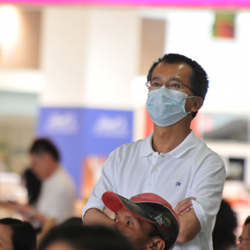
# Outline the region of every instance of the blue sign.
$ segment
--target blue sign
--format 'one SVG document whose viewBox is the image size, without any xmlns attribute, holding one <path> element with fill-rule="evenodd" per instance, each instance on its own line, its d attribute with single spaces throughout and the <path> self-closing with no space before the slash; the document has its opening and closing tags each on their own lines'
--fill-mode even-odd
<svg viewBox="0 0 250 250">
<path fill-rule="evenodd" d="M 113 110 L 97 109 L 85 109 L 84 112 L 83 127 L 86 132 L 84 134 L 84 146 L 85 144 L 84 153 L 87 154 L 103 155 L 107 155 L 114 149 L 122 144 L 131 142 L 133 137 L 133 113 L 130 111 Z"/>
<path fill-rule="evenodd" d="M 90 156 L 106 156 L 117 147 L 125 143 L 131 142 L 133 138 L 133 112 L 131 111 L 104 109 L 85 108 L 77 107 L 73 108 L 63 107 L 42 107 L 40 110 L 38 125 L 38 136 L 48 137 L 55 142 L 61 152 L 62 160 L 62 164 L 72 176 L 75 182 L 76 187 L 79 195 L 82 184 L 82 167 L 84 159 Z"/>
</svg>

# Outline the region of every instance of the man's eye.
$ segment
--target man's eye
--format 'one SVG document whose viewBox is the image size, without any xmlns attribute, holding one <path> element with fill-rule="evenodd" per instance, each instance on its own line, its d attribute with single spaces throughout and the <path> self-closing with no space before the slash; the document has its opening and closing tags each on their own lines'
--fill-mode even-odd
<svg viewBox="0 0 250 250">
<path fill-rule="evenodd" d="M 176 89 L 181 89 L 182 87 L 183 86 L 179 83 L 170 83 L 172 84 L 168 85 L 169 88 Z"/>
<path fill-rule="evenodd" d="M 118 218 L 116 216 L 114 219 L 114 222 L 118 222 Z"/>
<path fill-rule="evenodd" d="M 133 224 L 133 222 L 131 221 L 127 221 L 126 225 L 128 226 L 132 226 Z"/>
<path fill-rule="evenodd" d="M 159 82 L 152 82 L 151 85 L 153 87 L 161 87 L 163 85 Z"/>
</svg>

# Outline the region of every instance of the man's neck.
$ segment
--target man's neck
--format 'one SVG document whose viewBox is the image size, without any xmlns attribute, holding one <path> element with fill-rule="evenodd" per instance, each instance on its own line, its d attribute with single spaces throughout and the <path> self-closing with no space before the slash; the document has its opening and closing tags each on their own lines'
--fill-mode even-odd
<svg viewBox="0 0 250 250">
<path fill-rule="evenodd" d="M 168 127 L 160 127 L 156 125 L 154 125 L 154 130 L 152 144 L 154 151 L 161 153 L 165 153 L 169 152 L 175 148 L 188 136 L 191 131 L 190 127 L 190 123 L 187 123 L 184 121 Z"/>
</svg>

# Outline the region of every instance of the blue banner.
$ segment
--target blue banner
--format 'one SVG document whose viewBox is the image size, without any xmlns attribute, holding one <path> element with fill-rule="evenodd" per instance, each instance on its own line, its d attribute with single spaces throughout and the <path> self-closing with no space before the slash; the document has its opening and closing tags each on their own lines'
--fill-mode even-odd
<svg viewBox="0 0 250 250">
<path fill-rule="evenodd" d="M 84 108 L 78 107 L 74 108 L 62 107 L 42 107 L 40 110 L 38 125 L 38 137 L 48 137 L 55 142 L 61 152 L 62 160 L 61 164 L 73 177 L 79 195 L 82 195 L 86 191 L 82 190 L 87 186 L 82 182 L 86 181 L 87 176 L 84 177 L 86 164 L 88 164 L 89 169 L 93 169 L 90 171 L 98 171 L 96 167 L 92 166 L 98 162 L 103 164 L 103 159 L 105 159 L 111 151 L 122 144 L 131 142 L 133 138 L 133 112 L 131 111 L 104 109 Z M 87 189 L 90 189 L 89 184 Z"/>
</svg>

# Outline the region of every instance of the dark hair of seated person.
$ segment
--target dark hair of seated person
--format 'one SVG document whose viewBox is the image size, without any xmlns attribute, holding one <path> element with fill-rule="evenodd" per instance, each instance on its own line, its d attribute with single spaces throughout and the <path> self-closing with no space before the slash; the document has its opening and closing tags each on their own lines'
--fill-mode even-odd
<svg viewBox="0 0 250 250">
<path fill-rule="evenodd" d="M 24 182 L 27 191 L 28 197 L 28 204 L 31 205 L 35 205 L 39 197 L 41 191 L 42 183 L 42 182 L 29 167 L 23 173 L 22 178 Z"/>
<path fill-rule="evenodd" d="M 130 242 L 126 237 L 116 230 L 112 228 L 106 227 L 102 225 L 78 225 L 62 224 L 51 229 L 45 236 L 42 240 L 39 246 L 38 250 L 45 250 L 53 244 L 58 242 L 66 244 L 74 250 L 134 250 Z"/>
<path fill-rule="evenodd" d="M 231 247 L 235 247 L 236 241 L 235 231 L 237 227 L 238 223 L 237 222 L 237 218 L 236 214 L 233 210 L 230 205 L 226 200 L 222 200 L 218 214 L 217 214 L 215 226 L 213 232 L 213 244 L 214 250 L 225 250 L 230 248 Z"/>
<path fill-rule="evenodd" d="M 36 235 L 35 231 L 29 222 L 25 222 L 18 219 L 10 218 L 2 218 L 4 219 L 0 219 L 0 224 L 6 225 L 10 227 L 12 232 L 12 236 L 11 238 L 13 246 L 13 250 L 35 250 L 36 248 Z"/>
<path fill-rule="evenodd" d="M 60 224 L 60 226 L 64 226 L 79 225 L 83 225 L 83 222 L 81 217 L 78 217 L 74 216 L 72 217 L 71 217 L 67 219 Z"/>
</svg>

